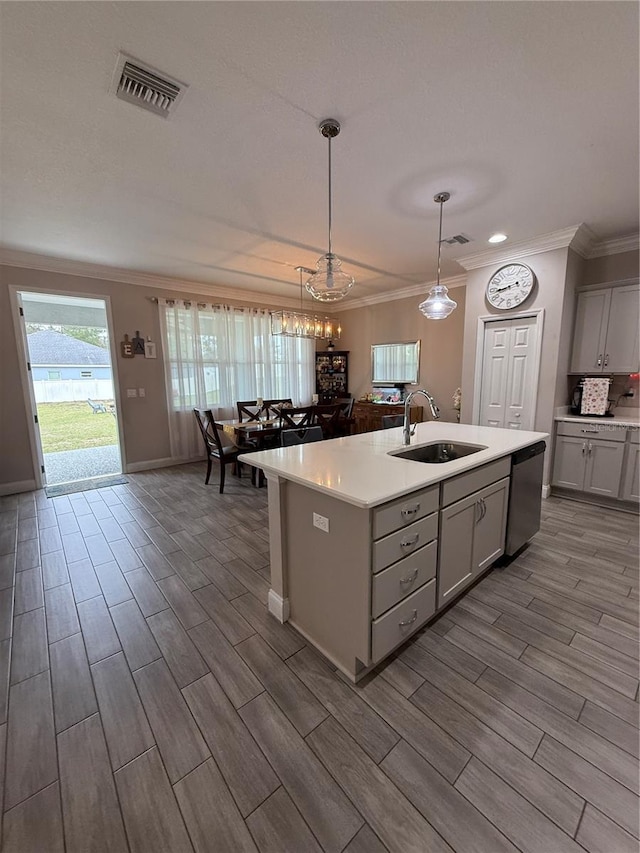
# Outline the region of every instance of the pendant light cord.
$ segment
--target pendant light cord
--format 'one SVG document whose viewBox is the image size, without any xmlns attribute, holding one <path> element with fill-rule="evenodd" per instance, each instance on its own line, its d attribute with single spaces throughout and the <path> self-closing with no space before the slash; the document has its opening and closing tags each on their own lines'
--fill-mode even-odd
<svg viewBox="0 0 640 853">
<path fill-rule="evenodd" d="M 439 233 L 438 250 L 437 284 L 438 286 L 440 285 L 441 263 L 441 255 L 442 233 L 442 229 L 443 207 L 444 202 L 442 199 L 440 202 Z"/>
<path fill-rule="evenodd" d="M 332 255 L 332 174 L 331 151 L 331 144 L 332 140 L 330 135 L 328 138 L 328 254 Z"/>
</svg>

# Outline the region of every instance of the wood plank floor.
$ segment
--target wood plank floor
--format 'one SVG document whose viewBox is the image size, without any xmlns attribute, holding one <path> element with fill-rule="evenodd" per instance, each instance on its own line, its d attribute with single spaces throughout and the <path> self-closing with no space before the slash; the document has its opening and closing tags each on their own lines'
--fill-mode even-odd
<svg viewBox="0 0 640 853">
<path fill-rule="evenodd" d="M 202 464 L 129 475 L 129 484 L 49 499 L 41 491 L 0 498 L 0 798 L 5 853 L 128 853 L 237 853 L 342 853 L 438 853 L 563 853 L 638 853 L 638 518 L 553 497 L 544 501 L 542 531 L 512 563 L 493 570 L 462 599 L 356 687 L 333 669 L 290 626 L 281 626 L 267 613 L 268 571 L 267 493 L 231 476 L 224 495 L 205 483 Z"/>
</svg>

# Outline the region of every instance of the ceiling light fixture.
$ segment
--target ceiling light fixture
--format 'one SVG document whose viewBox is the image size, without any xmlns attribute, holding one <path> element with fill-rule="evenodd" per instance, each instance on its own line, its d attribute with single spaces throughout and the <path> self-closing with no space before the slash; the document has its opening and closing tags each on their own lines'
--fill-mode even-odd
<svg viewBox="0 0 640 853">
<path fill-rule="evenodd" d="M 319 129 L 322 135 L 328 139 L 328 212 L 328 252 L 319 259 L 316 265 L 317 270 L 306 283 L 306 288 L 315 299 L 322 302 L 333 302 L 343 299 L 355 283 L 355 279 L 341 270 L 342 262 L 332 252 L 332 204 L 331 161 L 331 142 L 340 132 L 340 125 L 335 119 L 325 119 L 319 124 Z"/>
<path fill-rule="evenodd" d="M 508 239 L 506 234 L 500 233 L 496 233 L 489 238 L 487 242 L 494 244 L 503 242 Z"/>
<path fill-rule="evenodd" d="M 308 314 L 303 311 L 303 273 L 312 274 L 314 270 L 301 266 L 295 268 L 300 274 L 300 312 L 283 310 L 271 313 L 271 334 L 275 336 L 281 336 L 301 338 L 326 339 L 326 340 L 339 339 L 341 334 L 341 327 L 339 322 L 332 318 Z"/>
<path fill-rule="evenodd" d="M 443 205 L 450 197 L 450 192 L 442 192 L 434 195 L 434 201 L 440 205 L 437 278 L 437 283 L 430 289 L 428 298 L 419 305 L 420 311 L 429 319 L 443 319 L 449 316 L 457 306 L 457 303 L 448 296 L 448 290 L 446 286 L 440 284 L 441 255 L 442 235 L 442 225 Z"/>
</svg>

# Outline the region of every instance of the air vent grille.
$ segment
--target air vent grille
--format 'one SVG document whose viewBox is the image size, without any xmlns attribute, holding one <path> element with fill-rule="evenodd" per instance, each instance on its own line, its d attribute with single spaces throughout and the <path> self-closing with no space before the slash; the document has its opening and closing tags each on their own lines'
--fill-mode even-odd
<svg viewBox="0 0 640 853">
<path fill-rule="evenodd" d="M 166 117 L 173 113 L 178 102 L 186 89 L 186 85 L 165 75 L 138 61 L 121 54 L 116 69 L 115 82 L 115 93 L 118 98 L 137 105 L 158 115 Z"/>
<path fill-rule="evenodd" d="M 469 238 L 462 234 L 458 234 L 453 236 L 449 238 L 443 238 L 442 242 L 451 245 L 459 244 L 463 245 L 470 242 L 470 238 Z"/>
</svg>

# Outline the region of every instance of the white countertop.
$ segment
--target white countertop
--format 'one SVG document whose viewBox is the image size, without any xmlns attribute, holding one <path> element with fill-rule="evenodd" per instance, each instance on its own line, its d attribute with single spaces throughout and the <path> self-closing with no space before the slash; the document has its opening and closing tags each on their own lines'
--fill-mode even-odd
<svg viewBox="0 0 640 853">
<path fill-rule="evenodd" d="M 568 412 L 557 414 L 555 418 L 556 421 L 580 423 L 594 423 L 615 424 L 619 426 L 639 427 L 640 423 L 640 411 L 636 409 L 620 407 L 614 410 L 612 417 L 606 417 L 582 415 L 580 416 L 573 415 Z"/>
<path fill-rule="evenodd" d="M 547 433 L 502 429 L 436 421 L 419 423 L 409 446 L 414 447 L 438 441 L 484 445 L 486 449 L 451 462 L 434 464 L 411 461 L 388 455 L 389 451 L 403 450 L 401 427 L 297 446 L 243 454 L 240 459 L 267 472 L 331 495 L 352 504 L 363 507 L 372 507 L 467 471 L 549 437 Z"/>
</svg>

